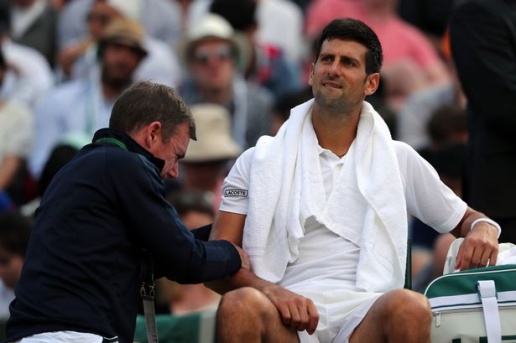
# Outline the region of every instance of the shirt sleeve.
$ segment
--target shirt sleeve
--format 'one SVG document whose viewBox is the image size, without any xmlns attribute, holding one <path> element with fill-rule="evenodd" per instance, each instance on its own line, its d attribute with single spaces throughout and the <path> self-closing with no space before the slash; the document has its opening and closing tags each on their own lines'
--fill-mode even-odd
<svg viewBox="0 0 516 343">
<path fill-rule="evenodd" d="M 439 176 L 435 169 L 412 148 L 408 145 L 400 142 L 396 142 L 396 147 L 402 180 L 404 186 L 408 212 L 436 230 L 441 233 L 445 233 L 454 229 L 458 224 L 464 215 L 468 205 L 440 180 Z"/>
<path fill-rule="evenodd" d="M 164 276 L 181 283 L 200 283 L 231 275 L 240 269 L 241 261 L 237 250 L 230 242 L 221 240 L 205 242 L 195 239 L 193 234 L 184 226 L 175 210 L 165 198 L 165 190 L 157 168 L 148 161 L 142 155 L 124 153 L 118 162 L 112 157 L 109 163 L 119 167 L 109 168 L 115 189 L 115 201 L 119 203 L 121 215 L 125 218 L 128 229 L 142 247 L 153 257 L 156 276 Z"/>
<path fill-rule="evenodd" d="M 251 148 L 246 151 L 238 158 L 224 181 L 222 188 L 222 199 L 219 210 L 221 211 L 247 215 L 249 203 L 249 187 L 250 171 L 254 148 Z"/>
</svg>

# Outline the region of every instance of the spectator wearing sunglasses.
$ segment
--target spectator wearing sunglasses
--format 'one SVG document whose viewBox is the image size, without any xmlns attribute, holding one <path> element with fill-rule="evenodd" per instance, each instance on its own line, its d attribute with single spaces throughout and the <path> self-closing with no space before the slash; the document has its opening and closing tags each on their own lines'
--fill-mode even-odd
<svg viewBox="0 0 516 343">
<path fill-rule="evenodd" d="M 301 73 L 300 64 L 296 63 L 288 58 L 286 52 L 279 45 L 261 42 L 259 38 L 260 29 L 259 22 L 257 18 L 258 8 L 258 4 L 256 0 L 242 0 L 238 1 L 230 0 L 214 0 L 210 6 L 210 11 L 223 17 L 229 22 L 250 53 L 243 68 L 245 78 L 253 81 L 268 89 L 273 95 L 275 100 L 286 94 L 300 90 L 305 85 L 301 81 Z"/>
<path fill-rule="evenodd" d="M 188 70 L 188 75 L 180 88 L 180 94 L 188 105 L 203 103 L 212 103 L 222 105 L 231 113 L 231 134 L 234 140 L 243 148 L 253 147 L 259 137 L 270 132 L 272 120 L 272 111 L 273 97 L 266 89 L 253 82 L 244 80 L 239 68 L 245 64 L 248 53 L 235 39 L 233 27 L 222 17 L 215 14 L 208 14 L 199 21 L 198 25 L 192 26 L 179 48 L 180 54 Z"/>
</svg>

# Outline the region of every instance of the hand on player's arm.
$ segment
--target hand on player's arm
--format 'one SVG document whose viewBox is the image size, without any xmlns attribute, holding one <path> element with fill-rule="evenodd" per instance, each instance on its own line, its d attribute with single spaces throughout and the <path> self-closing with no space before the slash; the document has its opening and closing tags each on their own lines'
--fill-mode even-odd
<svg viewBox="0 0 516 343">
<path fill-rule="evenodd" d="M 257 276 L 248 268 L 243 268 L 239 271 L 230 277 L 208 283 L 207 286 L 213 290 L 222 294 L 231 290 L 243 287 L 252 287 L 260 291 L 274 304 L 278 311 L 285 326 L 301 331 L 306 330 L 310 335 L 314 332 L 320 319 L 316 308 L 313 302 L 309 299 L 268 281 L 262 279 Z M 210 239 L 222 239 L 227 240 L 238 246 L 242 246 L 243 229 L 245 221 L 245 215 L 226 212 L 219 212 L 213 227 Z"/>
</svg>

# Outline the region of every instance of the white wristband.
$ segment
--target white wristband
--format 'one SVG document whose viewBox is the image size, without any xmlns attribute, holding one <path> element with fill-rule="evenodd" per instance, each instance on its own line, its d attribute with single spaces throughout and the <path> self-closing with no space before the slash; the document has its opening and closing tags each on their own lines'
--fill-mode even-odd
<svg viewBox="0 0 516 343">
<path fill-rule="evenodd" d="M 497 238 L 499 238 L 501 233 L 501 229 L 498 223 L 488 218 L 484 217 L 483 218 L 479 218 L 472 222 L 471 227 L 470 225 L 470 230 L 473 230 L 475 225 L 476 224 L 480 222 L 485 222 L 490 224 L 496 228 L 498 233 Z"/>
</svg>

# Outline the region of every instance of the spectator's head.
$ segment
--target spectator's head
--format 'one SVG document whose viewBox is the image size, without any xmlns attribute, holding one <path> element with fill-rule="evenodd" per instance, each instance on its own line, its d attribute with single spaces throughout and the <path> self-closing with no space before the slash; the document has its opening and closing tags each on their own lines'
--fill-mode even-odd
<svg viewBox="0 0 516 343">
<path fill-rule="evenodd" d="M 6 286 L 12 289 L 15 287 L 19 279 L 21 271 L 24 261 L 28 243 L 30 232 L 32 228 L 32 221 L 26 217 L 17 212 L 12 211 L 0 214 L 0 278 Z"/>
<path fill-rule="evenodd" d="M 184 43 L 184 50 L 183 57 L 187 63 L 191 75 L 199 88 L 204 92 L 223 92 L 231 88 L 239 57 L 239 52 L 236 41 L 234 39 L 234 31 L 230 24 L 222 17 L 214 14 L 207 14 L 195 25 L 187 32 L 187 37 Z"/>
<path fill-rule="evenodd" d="M 45 163 L 41 174 L 38 183 L 39 194 L 43 195 L 53 178 L 62 167 L 75 157 L 79 150 L 85 145 L 91 142 L 91 137 L 82 132 L 70 132 L 72 133 L 65 134 L 53 148 L 49 157 Z"/>
<path fill-rule="evenodd" d="M 162 177 L 178 178 L 178 160 L 183 157 L 186 152 L 190 139 L 196 140 L 196 125 L 190 110 L 174 89 L 165 85 L 145 81 L 141 81 L 134 84 L 122 93 L 115 103 L 111 115 L 109 125 L 111 129 L 129 134 L 134 139 L 144 148 L 165 162 L 162 172 Z"/>
<path fill-rule="evenodd" d="M 177 211 L 180 218 L 187 228 L 192 229 L 207 225 L 213 222 L 215 216 L 215 212 L 213 208 L 213 193 L 191 189 L 183 189 L 170 193 L 167 197 L 167 199 Z"/>
<path fill-rule="evenodd" d="M 98 55 L 100 59 L 102 67 L 102 81 L 117 87 L 123 87 L 132 81 L 133 74 L 141 61 L 148 53 L 144 46 L 144 32 L 142 26 L 137 22 L 132 20 L 120 18 L 111 22 L 102 35 L 98 43 Z"/>
<path fill-rule="evenodd" d="M 466 154 L 466 146 L 464 143 L 455 141 L 449 141 L 430 152 L 428 160 L 436 170 L 442 181 L 460 197 L 462 197 L 462 184 Z"/>
<path fill-rule="evenodd" d="M 436 148 L 448 142 L 456 142 L 466 144 L 468 140 L 469 134 L 467 120 L 467 116 L 464 109 L 458 105 L 444 105 L 435 110 L 432 114 L 427 124 L 427 130 L 432 142 L 432 146 Z"/>
<path fill-rule="evenodd" d="M 94 0 L 91 5 L 86 15 L 86 20 L 89 34 L 94 40 L 98 40 L 102 35 L 105 30 L 113 20 L 121 18 L 126 18 L 137 21 L 139 20 L 138 10 L 140 7 L 140 0 Z"/>
<path fill-rule="evenodd" d="M 379 73 L 382 66 L 383 58 L 382 48 L 378 37 L 374 31 L 360 20 L 349 18 L 341 18 L 339 19 L 335 19 L 325 26 L 317 40 L 315 46 L 315 59 L 318 60 L 324 42 L 336 39 L 356 42 L 364 46 L 367 50 L 365 58 L 366 62 L 366 74 Z"/>
<path fill-rule="evenodd" d="M 89 36 L 95 40 L 99 40 L 104 31 L 115 18 L 120 18 L 121 16 L 120 12 L 116 8 L 112 6 L 105 0 L 94 0 L 92 3 L 86 16 L 86 20 Z"/>
</svg>

